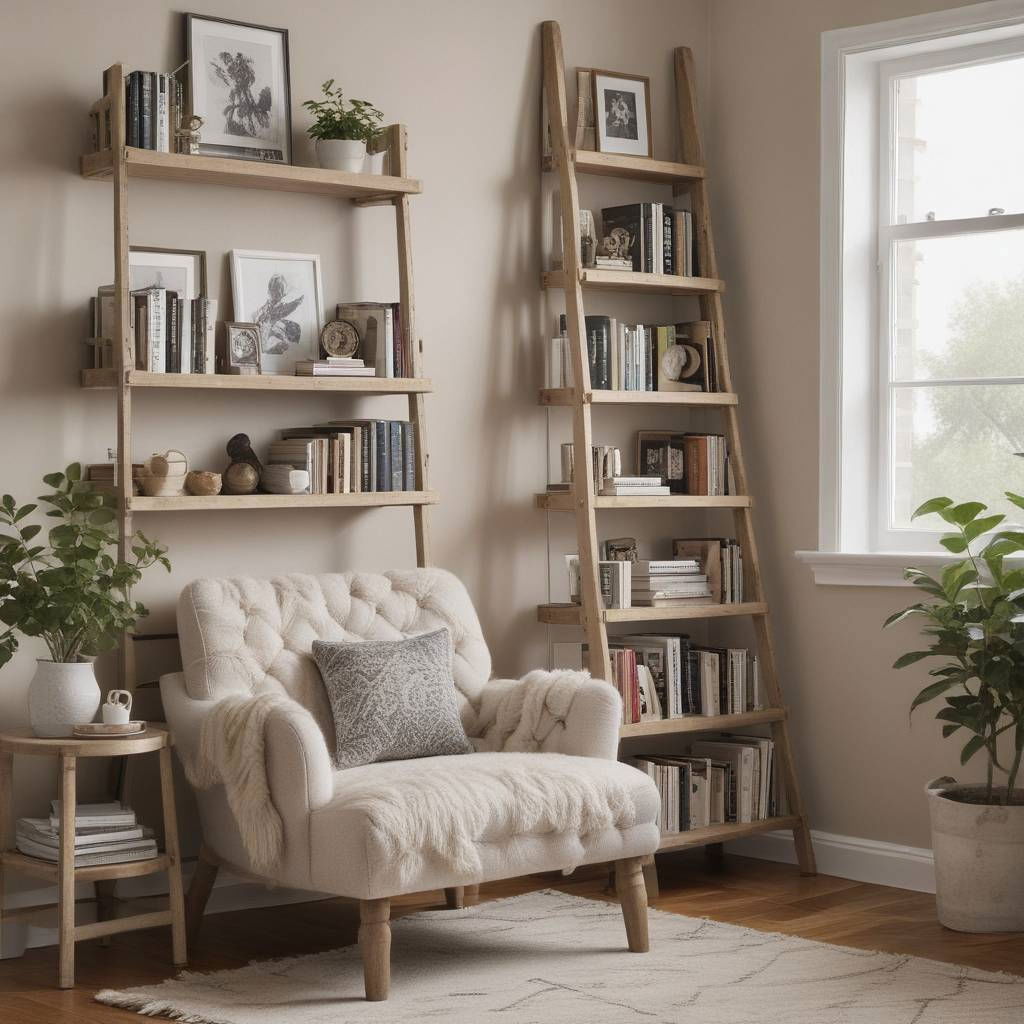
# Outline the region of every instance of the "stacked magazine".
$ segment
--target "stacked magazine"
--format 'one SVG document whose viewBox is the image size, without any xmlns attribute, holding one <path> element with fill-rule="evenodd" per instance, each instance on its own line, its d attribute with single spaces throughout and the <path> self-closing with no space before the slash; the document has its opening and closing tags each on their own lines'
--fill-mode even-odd
<svg viewBox="0 0 1024 1024">
<path fill-rule="evenodd" d="M 75 867 L 80 867 L 140 860 L 156 857 L 158 852 L 152 830 L 139 825 L 134 811 L 117 802 L 77 805 L 75 820 Z M 54 862 L 58 860 L 61 840 L 60 821 L 60 802 L 56 800 L 51 803 L 50 818 L 20 818 L 16 825 L 16 848 L 23 854 Z"/>
</svg>

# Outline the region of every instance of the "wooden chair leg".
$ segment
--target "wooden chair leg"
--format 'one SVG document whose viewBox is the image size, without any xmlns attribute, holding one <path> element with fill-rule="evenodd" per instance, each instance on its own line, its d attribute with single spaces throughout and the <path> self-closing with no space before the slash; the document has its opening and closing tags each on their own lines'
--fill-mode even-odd
<svg viewBox="0 0 1024 1024">
<path fill-rule="evenodd" d="M 616 862 L 616 887 L 622 910 L 627 936 L 629 950 L 633 952 L 648 952 L 649 946 L 646 888 L 643 873 L 643 858 L 631 858 Z"/>
<path fill-rule="evenodd" d="M 209 850 L 204 845 L 200 849 L 195 871 L 191 880 L 185 902 L 186 934 L 187 945 L 190 949 L 196 941 L 203 914 L 219 870 L 219 865 Z"/>
<path fill-rule="evenodd" d="M 360 925 L 358 939 L 363 962 L 365 996 L 368 1001 L 382 1001 L 388 999 L 390 980 L 390 948 L 391 944 L 390 917 L 390 899 L 377 899 L 360 901 Z"/>
<path fill-rule="evenodd" d="M 464 886 L 464 907 L 470 907 L 475 906 L 479 901 L 479 884 Z"/>
<path fill-rule="evenodd" d="M 652 856 L 643 862 L 643 876 L 648 900 L 658 898 L 660 894 L 660 887 L 658 877 L 656 858 Z"/>
<path fill-rule="evenodd" d="M 448 909 L 463 909 L 465 904 L 465 898 L 464 887 L 458 886 L 456 887 L 449 887 L 444 889 L 446 904 Z"/>
</svg>

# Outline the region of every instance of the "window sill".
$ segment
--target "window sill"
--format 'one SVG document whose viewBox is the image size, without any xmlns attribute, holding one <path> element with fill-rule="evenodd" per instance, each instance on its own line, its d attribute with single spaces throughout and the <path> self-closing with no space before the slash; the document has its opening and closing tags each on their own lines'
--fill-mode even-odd
<svg viewBox="0 0 1024 1024">
<path fill-rule="evenodd" d="M 796 551 L 796 557 L 810 566 L 816 584 L 836 586 L 905 587 L 912 586 L 904 579 L 903 572 L 909 566 L 920 567 L 926 571 L 933 570 L 940 571 L 943 567 L 959 559 L 952 555 L 941 553 L 888 553 L 807 551 Z"/>
</svg>

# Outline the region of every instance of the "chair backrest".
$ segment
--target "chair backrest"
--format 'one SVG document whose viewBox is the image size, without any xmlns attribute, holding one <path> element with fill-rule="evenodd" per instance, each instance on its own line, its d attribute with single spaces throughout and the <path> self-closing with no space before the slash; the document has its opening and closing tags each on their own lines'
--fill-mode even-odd
<svg viewBox="0 0 1024 1024">
<path fill-rule="evenodd" d="M 453 641 L 455 684 L 465 701 L 474 702 L 491 674 L 491 660 L 475 610 L 463 583 L 451 573 L 438 569 L 416 569 L 381 573 L 355 572 L 315 575 L 291 574 L 270 579 L 237 578 L 199 579 L 186 586 L 180 597 L 177 614 L 186 690 L 193 699 L 216 699 L 235 693 L 283 692 L 311 711 L 329 738 L 333 733 L 333 723 L 320 676 L 310 654 L 313 640 L 346 641 L 401 639 L 447 626 Z"/>
</svg>

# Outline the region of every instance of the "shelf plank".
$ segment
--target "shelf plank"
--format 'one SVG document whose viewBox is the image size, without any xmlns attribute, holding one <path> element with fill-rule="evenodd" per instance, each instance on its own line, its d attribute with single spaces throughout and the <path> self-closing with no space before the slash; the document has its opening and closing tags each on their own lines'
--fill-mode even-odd
<svg viewBox="0 0 1024 1024">
<path fill-rule="evenodd" d="M 127 504 L 130 512 L 159 511 L 194 511 L 298 508 L 360 508 L 394 506 L 418 506 L 438 504 L 439 495 L 432 491 L 391 491 L 341 494 L 304 494 L 292 495 L 270 494 L 153 497 L 132 496 Z"/>
<path fill-rule="evenodd" d="M 84 882 L 116 878 L 138 877 L 167 870 L 168 860 L 164 854 L 152 858 L 118 863 L 77 867 L 75 871 L 75 880 Z M 19 871 L 40 878 L 54 880 L 58 877 L 58 864 L 39 858 L 29 856 L 12 849 L 3 852 L 1 859 L 5 868 Z"/>
<path fill-rule="evenodd" d="M 623 725 L 620 730 L 620 737 L 624 739 L 678 734 L 712 732 L 779 722 L 787 718 L 786 708 L 771 708 L 741 713 L 711 716 L 691 716 Z"/>
<path fill-rule="evenodd" d="M 658 851 L 676 850 L 739 839 L 752 835 L 769 831 L 795 828 L 801 820 L 795 816 L 780 816 L 754 822 L 719 824 L 674 834 L 663 834 Z"/>
<path fill-rule="evenodd" d="M 163 374 L 130 369 L 127 375 L 128 386 L 134 388 L 271 391 L 305 391 L 344 392 L 362 395 L 429 393 L 433 391 L 432 380 L 424 378 L 329 377 L 316 378 L 291 375 Z M 89 389 L 110 389 L 116 387 L 117 371 L 112 369 L 82 369 L 81 374 L 81 387 Z"/>
<path fill-rule="evenodd" d="M 648 497 L 640 496 L 594 496 L 593 501 L 596 510 L 623 509 L 702 509 L 750 508 L 752 502 L 750 496 L 738 495 L 710 496 L 700 495 L 657 495 Z M 535 496 L 536 507 L 552 511 L 575 511 L 575 502 L 572 492 L 568 491 L 541 492 Z"/>
<path fill-rule="evenodd" d="M 717 279 L 585 268 L 581 272 L 581 283 L 584 288 L 669 295 L 707 295 L 724 291 L 724 282 Z M 546 289 L 565 289 L 564 271 L 547 271 L 542 274 L 542 287 Z"/>
<path fill-rule="evenodd" d="M 583 404 L 602 405 L 657 405 L 714 407 L 737 406 L 739 397 L 734 393 L 718 392 L 673 392 L 606 390 L 594 390 L 583 395 Z M 539 405 L 544 406 L 574 406 L 577 401 L 577 392 L 571 388 L 542 388 L 539 392 Z"/>
<path fill-rule="evenodd" d="M 601 612 L 606 623 L 624 622 L 628 623 L 639 622 L 694 620 L 763 615 L 767 614 L 767 604 L 763 602 L 742 602 L 723 604 L 701 604 L 696 602 L 692 605 L 673 607 L 634 607 L 626 609 L 608 609 Z M 538 621 L 546 624 L 561 625 L 581 625 L 581 608 L 578 604 L 562 603 L 551 603 L 538 606 Z"/>
<path fill-rule="evenodd" d="M 674 185 L 690 184 L 705 177 L 705 167 L 641 157 L 574 149 L 572 156 L 576 171 L 588 175 L 618 177 L 641 181 Z"/>
<path fill-rule="evenodd" d="M 365 201 L 374 201 L 421 193 L 422 186 L 419 180 L 388 175 L 366 175 L 283 164 L 158 152 L 126 146 L 126 168 L 129 177 L 263 189 L 286 192 L 314 194 Z M 87 179 L 108 180 L 112 178 L 113 153 L 110 149 L 81 156 L 81 175 Z"/>
</svg>

